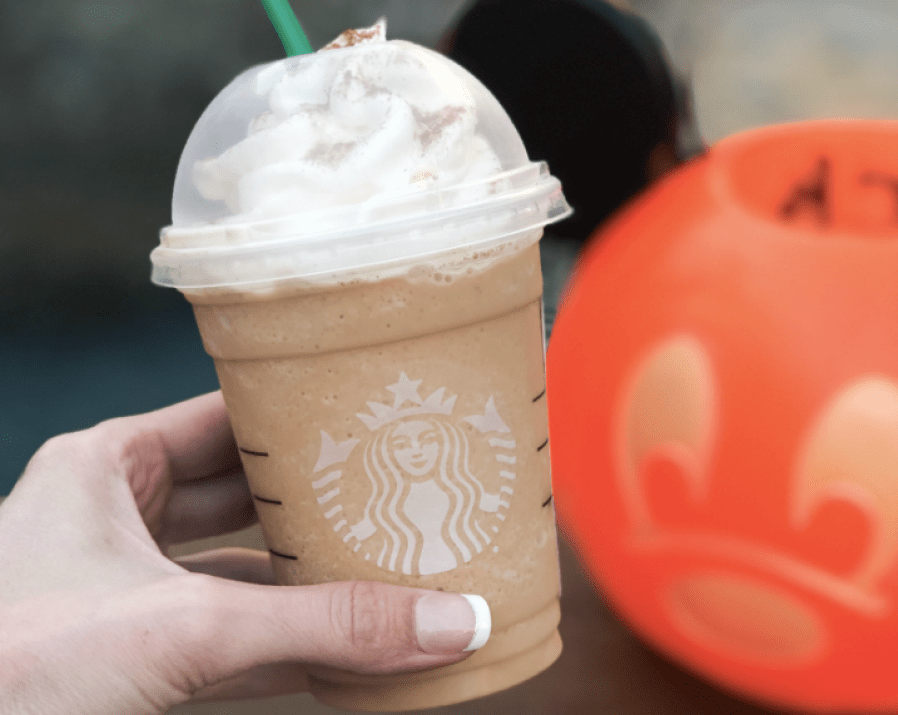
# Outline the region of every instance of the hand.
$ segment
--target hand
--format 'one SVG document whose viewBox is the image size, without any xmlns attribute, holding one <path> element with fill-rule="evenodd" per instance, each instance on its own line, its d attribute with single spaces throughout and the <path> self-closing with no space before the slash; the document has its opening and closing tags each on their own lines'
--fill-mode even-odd
<svg viewBox="0 0 898 715">
<path fill-rule="evenodd" d="M 160 714 L 187 699 L 268 696 L 306 689 L 302 662 L 368 673 L 383 673 L 432 668 L 462 659 L 475 631 L 475 617 L 467 600 L 457 595 L 362 582 L 299 587 L 274 587 L 268 554 L 244 549 L 222 549 L 172 561 L 165 554 L 169 545 L 241 529 L 253 523 L 256 517 L 220 393 L 214 393 L 149 414 L 111 420 L 85 431 L 50 439 L 32 459 L 9 498 L 0 506 L 0 714 L 81 715 Z"/>
</svg>

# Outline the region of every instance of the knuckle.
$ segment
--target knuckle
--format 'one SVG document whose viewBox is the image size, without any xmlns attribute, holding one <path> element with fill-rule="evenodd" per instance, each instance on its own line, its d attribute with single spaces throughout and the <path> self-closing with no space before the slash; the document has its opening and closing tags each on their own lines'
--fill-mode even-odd
<svg viewBox="0 0 898 715">
<path fill-rule="evenodd" d="M 26 473 L 52 475 L 58 475 L 60 471 L 69 472 L 77 475 L 81 470 L 77 467 L 89 462 L 93 446 L 93 440 L 88 431 L 61 434 L 48 439 L 36 452 L 30 460 L 26 469 Z"/>
<path fill-rule="evenodd" d="M 139 422 L 127 417 L 110 419 L 99 424 L 90 431 L 94 432 L 101 445 L 108 464 L 115 473 L 127 478 L 138 500 L 141 501 L 144 495 L 152 492 L 160 479 L 168 470 L 168 457 L 165 443 L 158 431 L 141 426 Z"/>
<path fill-rule="evenodd" d="M 367 582 L 348 583 L 345 588 L 337 591 L 338 596 L 334 599 L 334 609 L 333 613 L 337 626 L 342 632 L 346 640 L 354 647 L 365 649 L 378 646 L 388 637 L 388 629 L 385 624 L 384 611 L 386 605 L 374 584 Z"/>
<path fill-rule="evenodd" d="M 70 447 L 74 445 L 75 441 L 72 434 L 62 434 L 51 438 L 44 442 L 35 453 L 30 461 L 30 467 L 35 468 L 42 467 L 45 463 L 57 461 L 61 456 L 70 452 Z"/>
<path fill-rule="evenodd" d="M 333 629 L 352 649 L 367 661 L 386 659 L 407 651 L 410 645 L 412 625 L 410 604 L 406 603 L 407 599 L 392 597 L 390 589 L 382 584 L 370 582 L 351 582 L 340 585 L 334 592 L 331 603 L 331 616 Z"/>
<path fill-rule="evenodd" d="M 58 475 L 62 473 L 75 477 L 95 475 L 101 471 L 112 476 L 125 476 L 130 482 L 137 496 L 144 490 L 151 489 L 168 470 L 169 465 L 167 449 L 163 438 L 159 431 L 133 418 L 126 417 L 107 420 L 85 430 L 61 434 L 48 439 L 35 453 L 27 465 L 25 473 L 35 475 Z"/>
<path fill-rule="evenodd" d="M 165 460 L 165 448 L 161 436 L 155 430 L 143 429 L 128 418 L 116 418 L 101 423 L 94 428 L 107 446 L 107 453 L 115 464 L 127 472 L 159 470 Z"/>
</svg>

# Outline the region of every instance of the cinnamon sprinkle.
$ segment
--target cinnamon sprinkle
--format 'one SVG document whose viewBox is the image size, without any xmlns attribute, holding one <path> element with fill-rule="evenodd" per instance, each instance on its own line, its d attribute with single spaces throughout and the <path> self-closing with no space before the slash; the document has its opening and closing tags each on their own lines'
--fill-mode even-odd
<svg viewBox="0 0 898 715">
<path fill-rule="evenodd" d="M 386 18 L 381 18 L 372 26 L 368 28 L 354 29 L 347 29 L 331 42 L 321 49 L 325 50 L 343 48 L 352 46 L 369 41 L 386 38 Z"/>
<path fill-rule="evenodd" d="M 416 121 L 415 137 L 425 150 L 440 136 L 447 127 L 458 121 L 461 116 L 468 111 L 466 107 L 457 105 L 450 105 L 433 112 L 424 112 L 413 107 L 412 111 Z"/>
</svg>

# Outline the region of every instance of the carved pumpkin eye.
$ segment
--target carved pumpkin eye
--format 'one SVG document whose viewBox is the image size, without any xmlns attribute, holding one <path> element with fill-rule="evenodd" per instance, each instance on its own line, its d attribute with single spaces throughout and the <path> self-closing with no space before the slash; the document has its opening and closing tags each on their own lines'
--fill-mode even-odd
<svg viewBox="0 0 898 715">
<path fill-rule="evenodd" d="M 617 472 L 620 489 L 637 531 L 651 528 L 651 516 L 640 479 L 643 464 L 649 456 L 661 452 L 680 466 L 679 473 L 684 476 L 694 497 L 699 498 L 707 493 L 708 479 L 707 460 L 713 440 L 716 399 L 713 390 L 711 364 L 704 349 L 697 340 L 688 336 L 676 336 L 664 342 L 640 364 L 626 402 L 619 439 L 621 463 Z"/>
<path fill-rule="evenodd" d="M 836 395 L 819 417 L 800 456 L 793 484 L 790 515 L 796 529 L 807 526 L 816 512 L 827 503 L 834 501 L 848 502 L 867 517 L 870 532 L 867 547 L 851 578 L 860 586 L 869 588 L 893 565 L 898 554 L 898 384 L 876 375 L 856 381 Z"/>
</svg>

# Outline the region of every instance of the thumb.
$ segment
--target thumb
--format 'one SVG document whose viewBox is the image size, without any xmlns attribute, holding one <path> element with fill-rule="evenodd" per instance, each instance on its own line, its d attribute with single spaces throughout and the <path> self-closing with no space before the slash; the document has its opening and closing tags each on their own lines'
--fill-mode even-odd
<svg viewBox="0 0 898 715">
<path fill-rule="evenodd" d="M 491 627 L 490 609 L 482 597 L 400 587 L 376 582 L 341 582 L 302 587 L 262 586 L 197 575 L 194 587 L 204 592 L 200 618 L 185 619 L 190 625 L 176 640 L 183 662 L 193 671 L 182 674 L 193 686 L 206 687 L 267 663 L 300 662 L 321 665 L 360 673 L 377 674 L 426 669 L 457 662 L 487 642 Z"/>
</svg>

